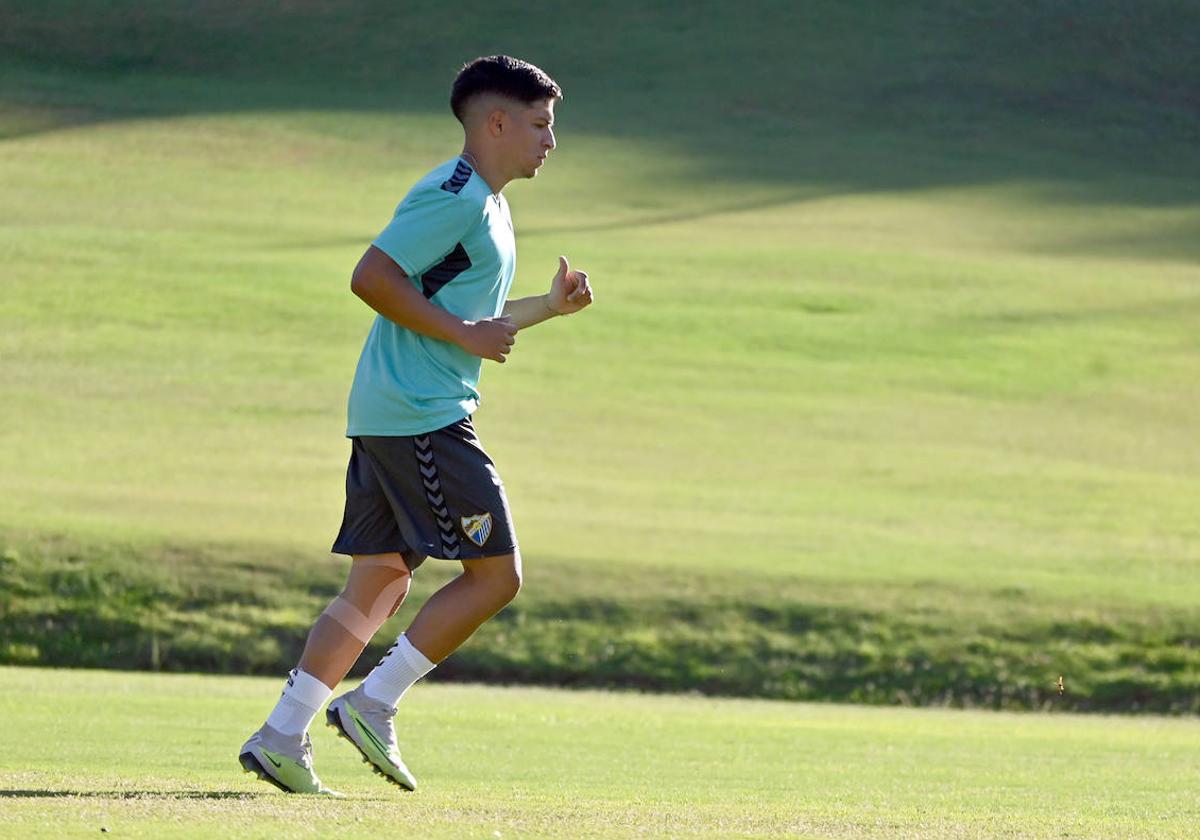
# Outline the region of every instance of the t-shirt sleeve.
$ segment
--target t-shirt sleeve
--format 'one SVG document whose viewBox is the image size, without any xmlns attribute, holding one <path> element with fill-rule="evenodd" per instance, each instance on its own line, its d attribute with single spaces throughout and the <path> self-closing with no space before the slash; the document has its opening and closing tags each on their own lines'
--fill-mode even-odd
<svg viewBox="0 0 1200 840">
<path fill-rule="evenodd" d="M 381 231 L 372 244 L 387 254 L 411 277 L 418 277 L 456 248 L 472 227 L 482 216 L 482 210 L 458 195 L 439 189 L 408 195 L 397 209 L 392 221 Z"/>
</svg>

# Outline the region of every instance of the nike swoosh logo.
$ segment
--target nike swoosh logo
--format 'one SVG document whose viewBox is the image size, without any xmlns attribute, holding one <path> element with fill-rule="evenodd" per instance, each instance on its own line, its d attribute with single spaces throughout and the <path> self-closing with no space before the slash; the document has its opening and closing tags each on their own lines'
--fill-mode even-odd
<svg viewBox="0 0 1200 840">
<path fill-rule="evenodd" d="M 276 761 L 270 754 L 263 750 L 262 753 L 276 768 L 281 768 L 282 766 L 281 762 Z"/>
<path fill-rule="evenodd" d="M 388 749 L 369 727 L 360 719 L 356 719 L 356 724 L 358 722 L 360 731 L 386 756 L 388 755 Z"/>
</svg>

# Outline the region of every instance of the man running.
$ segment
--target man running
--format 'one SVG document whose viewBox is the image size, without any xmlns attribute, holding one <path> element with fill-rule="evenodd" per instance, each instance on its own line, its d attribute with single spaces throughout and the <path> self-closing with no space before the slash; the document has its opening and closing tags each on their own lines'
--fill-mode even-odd
<svg viewBox="0 0 1200 840">
<path fill-rule="evenodd" d="M 351 290 L 378 313 L 362 352 L 349 397 L 347 436 L 351 438 L 344 520 L 332 550 L 353 557 L 347 584 L 314 623 L 300 660 L 266 722 L 241 748 L 238 759 L 244 769 L 288 792 L 331 793 L 314 773 L 308 726 L 386 619 L 395 613 L 408 593 L 412 572 L 428 557 L 460 561 L 464 572 L 433 594 L 362 685 L 330 702 L 325 718 L 382 777 L 409 791 L 417 786 L 398 751 L 392 719 L 402 695 L 515 597 L 521 585 L 521 561 L 503 482 L 476 435 L 470 419 L 479 404 L 478 382 L 483 358 L 503 363 L 520 329 L 586 308 L 593 300 L 587 274 L 571 270 L 564 256 L 546 294 L 508 301 L 515 270 L 515 234 L 502 188 L 516 178 L 534 178 L 554 145 L 554 108 L 563 92 L 547 74 L 527 62 L 501 55 L 477 59 L 462 67 L 452 87 L 451 107 L 466 133 L 462 154 L 438 166 L 414 186 L 354 269 Z"/>
</svg>

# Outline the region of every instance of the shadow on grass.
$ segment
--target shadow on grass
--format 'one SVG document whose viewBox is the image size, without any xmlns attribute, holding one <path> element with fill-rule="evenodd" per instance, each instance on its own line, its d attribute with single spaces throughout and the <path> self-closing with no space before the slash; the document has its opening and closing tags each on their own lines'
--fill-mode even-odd
<svg viewBox="0 0 1200 840">
<path fill-rule="evenodd" d="M 0 98 L 19 118 L 0 121 L 0 138 L 106 121 L 194 114 L 275 111 L 335 111 L 448 116 L 449 81 L 465 59 L 502 50 L 530 58 L 552 72 L 567 93 L 559 114 L 565 141 L 575 132 L 672 144 L 718 178 L 872 189 L 1048 178 L 1086 184 L 1081 199 L 1195 205 L 1194 179 L 1200 178 L 1200 95 L 1193 55 L 1200 54 L 1200 4 L 1156 0 L 1131 5 L 1112 0 L 1068 4 L 1053 0 L 965 4 L 940 0 L 920 4 L 815 2 L 757 4 L 753 12 L 713 1 L 696 10 L 665 2 L 565 5 L 539 0 L 504 9 L 484 0 L 414 6 L 374 0 L 302 0 L 286 4 L 244 4 L 236 0 L 93 3 L 75 0 L 36 4 L 0 0 L 0 50 L 12 63 L 0 71 Z M 1168 182 L 1148 190 L 1113 174 L 1154 174 Z"/>
<path fill-rule="evenodd" d="M 30 4 L 0 0 L 0 141 L 110 122 L 211 114 L 287 113 L 394 117 L 402 115 L 452 121 L 447 106 L 449 83 L 464 60 L 501 51 L 526 57 L 552 72 L 567 94 L 559 109 L 560 141 L 588 135 L 679 154 L 687 174 L 647 174 L 639 188 L 668 196 L 677 184 L 704 185 L 704 199 L 682 193 L 658 213 L 576 227 L 556 225 L 521 231 L 525 235 L 581 233 L 688 221 L 754 207 L 737 202 L 740 189 L 755 184 L 805 198 L 852 193 L 1017 184 L 1049 187 L 1039 201 L 1047 205 L 1171 208 L 1187 214 L 1149 228 L 1061 238 L 1052 229 L 1035 250 L 1055 256 L 1125 257 L 1191 264 L 1200 262 L 1200 93 L 1194 55 L 1200 54 L 1200 3 L 1032 0 L 964 4 L 943 0 L 921 3 L 763 2 L 750 11 L 712 1 L 693 9 L 664 1 L 566 5 L 537 0 L 504 9 L 484 0 L 414 6 L 375 0 L 301 0 L 286 4 L 244 4 L 235 0 L 91 3 L 83 0 Z M 320 129 L 353 132 L 351 125 Z"/>
<path fill-rule="evenodd" d="M 144 790 L 90 790 L 86 791 L 68 790 L 46 790 L 0 789 L 0 799 L 79 798 L 113 799 L 128 800 L 223 800 L 227 799 L 242 800 L 253 800 L 268 794 L 239 791 L 204 791 L 194 790 L 172 791 Z"/>
</svg>

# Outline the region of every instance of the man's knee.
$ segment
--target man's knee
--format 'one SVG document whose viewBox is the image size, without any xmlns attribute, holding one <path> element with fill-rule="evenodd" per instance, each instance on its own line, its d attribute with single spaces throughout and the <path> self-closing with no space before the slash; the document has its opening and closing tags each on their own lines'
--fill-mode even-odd
<svg viewBox="0 0 1200 840">
<path fill-rule="evenodd" d="M 519 593 L 522 587 L 523 579 L 521 566 L 518 562 L 515 566 L 511 568 L 510 572 L 506 577 L 506 585 L 505 589 L 506 599 L 506 603 L 512 601 Z"/>
<path fill-rule="evenodd" d="M 522 586 L 523 580 L 520 554 L 514 553 L 507 555 L 503 555 L 464 561 L 464 566 L 469 574 L 486 587 L 498 603 L 502 605 L 510 602 L 517 596 Z"/>
<path fill-rule="evenodd" d="M 408 565 L 399 553 L 354 557 L 350 577 L 342 591 L 328 606 L 324 613 L 361 641 L 368 642 L 387 619 L 396 613 L 409 591 L 411 576 Z"/>
</svg>

